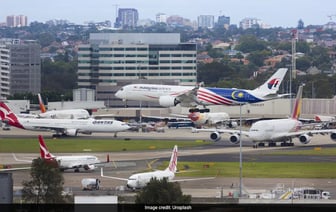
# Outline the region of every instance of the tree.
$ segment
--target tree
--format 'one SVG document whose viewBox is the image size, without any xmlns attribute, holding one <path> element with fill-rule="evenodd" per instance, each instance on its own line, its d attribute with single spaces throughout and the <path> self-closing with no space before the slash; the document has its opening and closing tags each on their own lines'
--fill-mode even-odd
<svg viewBox="0 0 336 212">
<path fill-rule="evenodd" d="M 144 187 L 142 191 L 139 192 L 136 196 L 136 198 L 135 203 L 140 204 L 187 204 L 191 202 L 191 196 L 189 195 L 183 195 L 182 191 L 181 190 L 180 184 L 176 182 L 168 182 L 167 178 L 162 178 L 164 179 L 159 180 L 155 178 L 152 178 L 148 184 Z"/>
<path fill-rule="evenodd" d="M 65 197 L 62 195 L 64 180 L 63 176 L 60 171 L 57 165 L 56 161 L 51 162 L 45 160 L 41 158 L 38 158 L 33 160 L 30 174 L 32 179 L 29 181 L 23 181 L 23 188 L 22 192 L 23 200 L 28 203 L 65 203 L 66 201 Z"/>
</svg>

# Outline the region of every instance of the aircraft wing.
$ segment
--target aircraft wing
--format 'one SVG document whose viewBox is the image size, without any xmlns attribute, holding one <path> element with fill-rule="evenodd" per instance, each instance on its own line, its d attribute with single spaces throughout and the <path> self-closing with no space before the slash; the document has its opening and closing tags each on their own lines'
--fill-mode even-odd
<svg viewBox="0 0 336 212">
<path fill-rule="evenodd" d="M 109 176 L 104 175 L 103 170 L 103 168 L 101 168 L 101 177 L 113 179 L 118 180 L 125 181 L 129 180 L 126 178 L 121 178 L 117 177 Z"/>
<path fill-rule="evenodd" d="M 12 153 L 12 155 L 15 160 L 15 161 L 28 163 L 32 163 L 32 160 L 18 159 L 14 153 Z"/>
<path fill-rule="evenodd" d="M 320 130 L 305 130 L 293 132 L 278 134 L 273 135 L 276 137 L 291 137 L 291 138 L 306 134 L 310 136 L 318 134 L 325 135 L 325 134 L 336 133 L 336 129 L 324 129 Z"/>
<path fill-rule="evenodd" d="M 169 182 L 179 182 L 190 181 L 205 180 L 209 180 L 217 178 L 215 177 L 207 177 L 203 178 L 196 178 L 182 179 L 178 179 L 172 180 Z"/>
<path fill-rule="evenodd" d="M 248 131 L 229 129 L 218 129 L 214 128 L 204 129 L 200 129 L 192 128 L 192 132 L 194 133 L 201 132 L 216 132 L 221 133 L 236 134 L 240 134 L 240 133 L 245 136 L 249 137 L 249 133 Z"/>
<path fill-rule="evenodd" d="M 12 171 L 25 170 L 31 169 L 31 167 L 20 167 L 16 168 L 10 168 L 0 169 L 0 172 Z"/>
<path fill-rule="evenodd" d="M 181 106 L 187 106 L 185 107 L 192 106 L 197 106 L 199 104 L 197 100 L 197 92 L 199 88 L 199 86 L 197 86 L 195 87 L 189 91 L 177 96 L 176 97 L 176 98 L 179 102 Z"/>
</svg>

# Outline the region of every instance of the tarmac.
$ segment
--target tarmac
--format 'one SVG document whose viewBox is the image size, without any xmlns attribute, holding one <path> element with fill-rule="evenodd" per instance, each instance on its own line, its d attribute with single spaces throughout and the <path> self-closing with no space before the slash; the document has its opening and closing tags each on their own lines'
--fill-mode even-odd
<svg viewBox="0 0 336 212">
<path fill-rule="evenodd" d="M 64 188 L 68 191 L 82 195 L 88 195 L 112 193 L 116 192 L 122 195 L 135 195 L 131 192 L 125 191 L 124 182 L 100 177 L 100 169 L 93 172 L 86 172 L 74 173 L 68 170 L 64 174 Z M 336 199 L 336 179 L 302 179 L 280 178 L 264 179 L 266 178 L 242 178 L 242 191 L 245 193 L 262 193 L 274 189 L 278 184 L 282 185 L 286 188 L 307 186 L 311 186 L 331 192 L 332 199 Z M 112 165 L 104 169 L 104 174 L 127 178 L 131 174 L 137 171 L 146 169 L 148 161 L 159 158 L 169 158 L 171 154 L 171 150 L 150 150 L 150 152 L 146 151 L 132 152 L 119 152 L 110 154 L 110 159 L 120 164 L 116 166 Z M 218 198 L 232 196 L 239 190 L 240 178 L 234 178 L 216 177 L 215 179 L 203 181 L 193 181 L 181 182 L 181 187 L 184 194 L 189 194 L 195 197 Z M 209 140 L 209 133 L 206 132 L 192 133 L 190 129 L 169 129 L 167 128 L 164 133 L 152 132 L 147 133 L 139 132 L 121 132 L 117 134 L 117 139 L 177 139 L 189 140 L 192 142 Z M 223 136 L 223 140 L 206 147 L 198 147 L 179 149 L 179 157 L 188 156 L 201 156 L 226 154 L 238 156 L 240 151 L 239 145 L 229 144 L 227 136 Z M 313 137 L 311 143 L 305 145 L 295 140 L 296 147 L 269 147 L 254 149 L 251 142 L 247 139 L 243 139 L 242 154 L 253 154 L 258 155 L 262 151 L 268 151 L 278 149 L 309 147 L 314 147 L 317 145 L 323 147 L 336 147 L 336 142 L 333 142 L 328 135 L 318 135 Z M 52 132 L 36 132 L 12 128 L 10 131 L 1 131 L 1 137 L 21 136 L 24 137 L 34 137 L 41 134 L 44 136 L 51 136 Z M 101 191 L 82 191 L 80 182 L 84 178 L 99 178 L 101 181 Z M 22 181 L 29 179 L 29 170 L 24 171 L 12 171 L 15 189 L 22 187 Z M 0 160 L 2 164 L 12 164 L 23 163 L 15 161 L 11 153 L 0 153 Z M 105 137 L 115 139 L 114 134 L 103 133 L 97 134 L 90 135 L 80 135 L 79 139 L 89 137 Z M 31 159 L 39 156 L 38 154 L 30 153 L 21 153 L 15 155 L 19 158 Z M 90 153 L 99 157 L 102 161 L 106 159 L 106 153 Z M 176 179 L 180 179 L 177 174 Z"/>
</svg>

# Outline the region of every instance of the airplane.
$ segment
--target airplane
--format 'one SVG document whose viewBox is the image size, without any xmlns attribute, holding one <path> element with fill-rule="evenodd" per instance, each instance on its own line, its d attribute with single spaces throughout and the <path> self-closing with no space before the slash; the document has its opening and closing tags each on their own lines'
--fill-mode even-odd
<svg viewBox="0 0 336 212">
<path fill-rule="evenodd" d="M 193 112 L 188 115 L 189 119 L 193 122 L 195 126 L 200 127 L 204 126 L 205 125 L 211 126 L 214 125 L 218 126 L 219 125 L 226 125 L 231 128 L 234 128 L 238 126 L 238 125 L 237 121 L 233 120 L 231 120 L 229 114 L 224 112 L 213 112 L 203 113 L 197 112 Z"/>
<path fill-rule="evenodd" d="M 156 102 L 165 107 L 170 107 L 178 105 L 178 104 L 185 107 L 197 107 L 199 105 L 205 107 L 208 105 L 239 105 L 249 103 L 256 103 L 290 95 L 288 94 L 277 94 L 281 83 L 288 69 L 286 68 L 280 68 L 262 85 L 253 90 L 249 90 L 233 88 L 214 88 L 208 87 L 208 88 L 197 86 L 196 87 L 190 86 L 163 85 L 155 84 L 131 84 L 124 86 L 116 92 L 115 96 L 126 101 L 127 100 L 145 101 Z M 200 110 L 196 108 L 192 108 L 190 112 L 200 111 L 201 112 L 209 112 L 209 109 Z"/>
<path fill-rule="evenodd" d="M 47 111 L 42 99 L 42 98 L 39 92 L 38 95 L 39 105 L 41 113 L 37 115 L 37 118 L 54 118 L 59 119 L 57 118 L 66 119 L 86 119 L 90 118 L 90 115 L 88 111 L 84 109 L 73 109 L 55 110 Z"/>
<path fill-rule="evenodd" d="M 193 128 L 191 132 L 195 132 L 204 131 L 211 132 L 210 136 L 211 140 L 215 141 L 219 141 L 221 138 L 220 133 L 227 133 L 231 134 L 229 141 L 234 144 L 238 144 L 240 141 L 240 133 L 245 136 L 249 138 L 253 141 L 255 148 L 259 146 L 264 146 L 265 142 L 269 143 L 269 146 L 276 146 L 276 142 L 282 142 L 280 146 L 293 146 L 292 139 L 293 138 L 297 137 L 302 144 L 307 144 L 311 141 L 313 134 L 330 134 L 330 138 L 334 141 L 336 141 L 336 129 L 316 130 L 299 130 L 303 125 L 301 121 L 298 120 L 301 110 L 302 96 L 303 84 L 299 88 L 293 109 L 292 114 L 290 118 L 283 119 L 261 120 L 256 122 L 252 124 L 251 128 L 247 131 L 224 129 L 197 129 Z"/>
<path fill-rule="evenodd" d="M 41 119 L 33 118 L 21 118 L 12 112 L 8 106 L 4 101 L 0 101 L 0 112 L 1 120 L 11 126 L 26 130 L 43 131 L 49 130 L 50 131 L 54 131 L 57 133 L 54 136 L 58 137 L 62 135 L 73 136 L 77 136 L 78 133 L 89 134 L 93 132 L 100 132 L 111 133 L 109 132 L 115 133 L 115 137 L 117 132 L 125 131 L 131 128 L 125 123 L 120 121 L 114 120 L 96 120 L 91 118 L 87 119 L 55 119 L 45 118 Z"/>
<path fill-rule="evenodd" d="M 55 156 L 51 153 L 49 151 L 46 144 L 45 143 L 43 138 L 40 134 L 38 137 L 39 141 L 40 151 L 40 154 L 41 158 L 48 161 L 55 161 L 62 172 L 63 171 L 69 169 L 74 169 L 74 172 L 79 172 L 81 168 L 87 171 L 88 170 L 92 170 L 96 169 L 99 164 L 109 163 L 109 158 L 107 154 L 107 160 L 106 162 L 102 162 L 95 156 L 89 155 L 67 156 Z"/>
<path fill-rule="evenodd" d="M 101 177 L 119 180 L 124 181 L 126 181 L 126 186 L 131 189 L 133 190 L 140 189 L 146 186 L 149 181 L 153 178 L 160 180 L 164 178 L 166 178 L 171 182 L 189 181 L 198 180 L 203 180 L 214 179 L 214 177 L 188 179 L 174 180 L 175 174 L 177 171 L 177 167 L 178 149 L 177 145 L 175 145 L 172 153 L 168 167 L 164 170 L 155 170 L 155 171 L 139 173 L 131 175 L 128 179 L 126 178 L 122 178 L 104 175 L 103 170 L 103 168 L 101 168 Z"/>
</svg>

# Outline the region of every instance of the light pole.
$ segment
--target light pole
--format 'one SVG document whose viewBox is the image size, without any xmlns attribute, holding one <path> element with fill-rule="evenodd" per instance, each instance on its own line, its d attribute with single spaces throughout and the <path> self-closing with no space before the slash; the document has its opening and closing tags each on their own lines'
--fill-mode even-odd
<svg viewBox="0 0 336 212">
<path fill-rule="evenodd" d="M 242 197 L 242 141 L 241 137 L 242 139 L 241 133 L 242 135 L 242 103 L 240 103 L 240 131 L 239 135 L 240 151 L 240 157 L 239 155 L 240 161 L 240 167 L 239 165 L 240 172 L 239 189 L 239 197 Z"/>
</svg>

